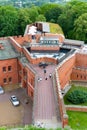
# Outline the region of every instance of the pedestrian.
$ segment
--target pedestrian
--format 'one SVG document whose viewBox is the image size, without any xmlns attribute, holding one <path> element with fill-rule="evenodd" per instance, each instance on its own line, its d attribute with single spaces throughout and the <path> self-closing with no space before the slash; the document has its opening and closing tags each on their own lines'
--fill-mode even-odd
<svg viewBox="0 0 87 130">
<path fill-rule="evenodd" d="M 46 73 L 46 70 L 44 68 L 44 73 Z"/>
<path fill-rule="evenodd" d="M 47 77 L 44 79 L 47 80 Z"/>
<path fill-rule="evenodd" d="M 49 76 L 51 79 L 52 74 L 50 72 Z"/>
</svg>

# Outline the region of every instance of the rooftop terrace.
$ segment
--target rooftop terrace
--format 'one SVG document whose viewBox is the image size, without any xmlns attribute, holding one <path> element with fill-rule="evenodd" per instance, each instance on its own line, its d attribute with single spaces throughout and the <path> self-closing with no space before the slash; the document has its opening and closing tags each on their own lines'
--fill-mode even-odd
<svg viewBox="0 0 87 130">
<path fill-rule="evenodd" d="M 0 60 L 9 59 L 18 57 L 18 54 L 14 47 L 13 47 L 8 39 L 4 40 L 0 40 L 0 44 L 1 44 L 3 48 L 1 49 L 0 50 Z"/>
<path fill-rule="evenodd" d="M 61 49 L 57 51 L 55 50 L 34 50 L 32 51 L 31 49 L 31 53 L 30 51 L 32 57 L 35 58 L 47 57 L 52 58 L 59 59 L 59 60 L 65 56 L 69 51 L 70 53 L 70 49 L 59 48 Z M 27 47 L 28 51 L 30 50 L 28 48 Z"/>
</svg>

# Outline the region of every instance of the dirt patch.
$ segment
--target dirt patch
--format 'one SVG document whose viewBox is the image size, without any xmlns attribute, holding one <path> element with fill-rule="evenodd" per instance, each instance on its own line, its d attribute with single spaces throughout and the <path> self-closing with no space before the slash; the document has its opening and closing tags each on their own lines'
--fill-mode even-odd
<svg viewBox="0 0 87 130">
<path fill-rule="evenodd" d="M 7 85 L 3 87 L 5 91 L 5 92 L 12 91 L 18 88 L 20 88 L 20 85 L 18 84 L 9 84 L 11 85 Z"/>
<path fill-rule="evenodd" d="M 24 111 L 23 113 L 23 109 L 22 105 L 15 107 L 12 105 L 10 101 L 6 102 L 0 102 L 0 118 L 1 116 L 0 120 L 0 124 L 1 126 L 4 125 L 10 125 L 21 124 L 22 122 L 23 115 Z"/>
</svg>

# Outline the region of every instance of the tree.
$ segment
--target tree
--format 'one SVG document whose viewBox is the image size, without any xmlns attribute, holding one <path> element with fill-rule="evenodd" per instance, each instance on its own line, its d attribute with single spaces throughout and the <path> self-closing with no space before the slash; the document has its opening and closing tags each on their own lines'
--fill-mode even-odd
<svg viewBox="0 0 87 130">
<path fill-rule="evenodd" d="M 44 15 L 40 14 L 39 16 L 38 14 L 38 18 L 37 16 L 36 21 L 42 21 L 46 22 L 46 19 Z"/>
<path fill-rule="evenodd" d="M 33 6 L 27 10 L 28 12 L 29 17 L 33 24 L 34 21 L 35 23 L 37 16 L 38 18 L 39 12 L 39 7 Z"/>
<path fill-rule="evenodd" d="M 83 40 L 83 41 L 87 42 L 87 13 L 86 13 L 82 14 L 82 15 L 78 17 L 79 18 L 75 20 L 74 25 L 74 35 L 75 39 Z"/>
<path fill-rule="evenodd" d="M 23 35 L 24 33 L 24 32 L 26 25 L 32 23 L 32 21 L 30 19 L 28 12 L 26 8 L 21 8 L 23 9 L 18 10 L 18 19 L 17 26 L 18 34 Z"/>
<path fill-rule="evenodd" d="M 62 12 L 61 6 L 58 5 L 57 7 L 54 7 L 48 10 L 45 14 L 45 16 L 48 22 L 49 21 L 54 20 L 55 23 L 57 23 L 57 20 L 60 15 Z"/>
<path fill-rule="evenodd" d="M 1 7 L 0 8 L 0 36 L 8 36 L 12 35 L 17 34 L 17 24 L 18 16 L 17 11 L 14 7 L 10 6 L 3 6 Z"/>
<path fill-rule="evenodd" d="M 87 92 L 80 90 L 76 89 L 76 90 L 71 91 L 68 96 L 67 98 L 71 103 L 75 104 L 79 104 L 87 102 Z"/>
<path fill-rule="evenodd" d="M 66 37 L 71 39 L 75 38 L 73 37 L 74 29 L 74 22 L 78 17 L 84 13 L 86 13 L 87 11 L 87 3 L 79 1 L 74 0 L 70 2 L 69 2 L 64 6 L 62 14 L 58 17 L 58 25 L 59 23 L 62 28 L 63 28 L 65 36 Z"/>
</svg>

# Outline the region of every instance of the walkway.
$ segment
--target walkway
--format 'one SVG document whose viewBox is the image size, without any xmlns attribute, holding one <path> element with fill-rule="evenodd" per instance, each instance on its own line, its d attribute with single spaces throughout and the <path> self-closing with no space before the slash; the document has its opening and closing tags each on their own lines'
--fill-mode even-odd
<svg viewBox="0 0 87 130">
<path fill-rule="evenodd" d="M 46 73 L 44 73 L 44 69 L 37 66 L 34 66 L 34 68 L 37 72 L 38 74 L 38 78 L 42 78 L 42 80 L 40 81 L 36 81 L 38 82 L 37 84 L 38 90 L 37 88 L 38 92 L 37 95 L 37 99 L 35 115 L 35 121 L 38 122 L 36 121 L 42 122 L 44 123 L 46 127 L 58 127 L 58 123 L 56 109 L 56 105 L 53 89 L 52 78 L 49 77 L 50 72 L 52 74 L 54 71 L 56 67 L 56 65 L 50 65 L 45 68 L 46 69 Z M 59 125 L 60 123 L 60 118 L 59 120 Z M 47 76 L 47 81 L 46 79 Z M 60 126 L 61 128 L 61 125 Z"/>
</svg>

